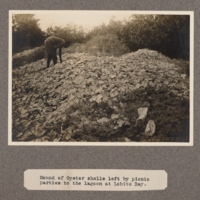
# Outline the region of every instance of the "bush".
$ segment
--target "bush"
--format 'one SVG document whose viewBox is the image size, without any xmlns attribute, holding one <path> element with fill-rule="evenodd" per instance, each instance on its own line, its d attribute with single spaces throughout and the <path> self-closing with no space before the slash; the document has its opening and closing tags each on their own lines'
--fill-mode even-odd
<svg viewBox="0 0 200 200">
<path fill-rule="evenodd" d="M 39 20 L 35 18 L 36 17 L 32 14 L 16 14 L 12 16 L 13 23 L 12 28 L 12 46 L 13 54 L 16 53 L 21 52 L 25 50 L 37 47 L 42 45 L 45 37 L 45 33 L 39 28 Z"/>
<path fill-rule="evenodd" d="M 123 40 L 128 47 L 129 47 L 131 51 L 136 51 L 140 49 L 146 48 L 157 51 L 172 58 L 189 59 L 189 16 L 185 15 L 133 15 L 131 20 L 130 20 L 125 24 L 121 35 Z"/>
<path fill-rule="evenodd" d="M 54 27 L 49 27 L 46 32 L 47 36 L 56 36 L 61 38 L 65 40 L 70 42 L 71 44 L 74 43 L 81 43 L 85 41 L 85 34 L 82 27 L 81 27 L 74 25 L 69 25 L 65 27 L 56 26 Z"/>
<path fill-rule="evenodd" d="M 84 51 L 84 44 L 78 43 L 76 43 L 71 45 L 67 48 L 63 48 L 62 53 L 83 53 Z"/>
<path fill-rule="evenodd" d="M 84 45 L 84 51 L 91 54 L 96 55 L 106 55 L 119 56 L 129 52 L 129 50 L 123 42 L 121 42 L 115 34 L 108 34 L 110 33 L 103 35 L 99 35 L 95 36 Z"/>
</svg>

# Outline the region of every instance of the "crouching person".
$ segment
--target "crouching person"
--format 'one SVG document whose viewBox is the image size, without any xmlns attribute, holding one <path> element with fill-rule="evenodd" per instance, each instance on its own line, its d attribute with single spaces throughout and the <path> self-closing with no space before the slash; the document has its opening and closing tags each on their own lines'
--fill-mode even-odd
<svg viewBox="0 0 200 200">
<path fill-rule="evenodd" d="M 47 38 L 44 42 L 45 47 L 47 54 L 47 69 L 49 66 L 52 59 L 54 64 L 54 66 L 57 62 L 57 49 L 59 49 L 59 53 L 60 63 L 62 63 L 62 49 L 63 47 L 67 47 L 71 44 L 68 42 L 67 42 L 60 38 L 55 36 L 51 36 Z"/>
</svg>

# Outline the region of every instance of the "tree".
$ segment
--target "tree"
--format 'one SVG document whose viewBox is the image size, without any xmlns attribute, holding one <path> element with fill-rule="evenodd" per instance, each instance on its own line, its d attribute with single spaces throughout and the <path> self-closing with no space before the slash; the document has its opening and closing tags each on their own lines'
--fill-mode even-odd
<svg viewBox="0 0 200 200">
<path fill-rule="evenodd" d="M 14 14 L 12 18 L 13 26 L 12 25 L 13 47 L 13 53 L 19 52 L 24 50 L 32 48 L 40 45 L 43 44 L 44 38 L 44 33 L 39 27 L 39 20 L 34 17 L 34 14 Z"/>
<path fill-rule="evenodd" d="M 65 40 L 70 42 L 71 43 L 83 43 L 85 40 L 85 34 L 82 27 L 81 26 L 71 25 L 70 24 L 65 27 L 61 27 L 59 26 L 51 27 L 53 26 L 48 27 L 46 32 L 48 36 L 57 36 Z"/>
<path fill-rule="evenodd" d="M 135 51 L 139 49 L 146 48 L 158 51 L 170 57 L 176 58 L 189 59 L 189 15 L 133 15 L 129 21 L 127 21 L 123 29 L 122 34 L 123 40 L 128 47 L 129 47 L 131 51 Z"/>
<path fill-rule="evenodd" d="M 98 35 L 102 35 L 111 34 L 116 35 L 119 40 L 123 39 L 122 38 L 121 35 L 122 37 L 122 32 L 124 25 L 125 22 L 123 21 L 117 21 L 113 19 L 111 19 L 108 25 L 103 24 L 94 28 L 88 33 L 87 34 L 87 39 L 88 41 L 94 37 L 96 37 Z"/>
</svg>

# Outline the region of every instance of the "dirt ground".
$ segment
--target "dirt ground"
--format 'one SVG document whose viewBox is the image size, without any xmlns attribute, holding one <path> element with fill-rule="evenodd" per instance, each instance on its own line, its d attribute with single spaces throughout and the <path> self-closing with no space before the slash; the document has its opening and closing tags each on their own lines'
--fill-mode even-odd
<svg viewBox="0 0 200 200">
<path fill-rule="evenodd" d="M 12 74 L 12 135 L 13 141 L 33 141 L 88 142 L 189 142 L 189 63 L 181 60 L 173 60 L 155 51 L 144 49 L 118 57 L 94 56 L 81 53 L 63 55 L 63 63 L 59 63 L 47 69 L 45 59 L 13 69 Z M 150 136 L 146 130 L 149 120 L 153 121 L 155 130 Z M 141 117 L 138 112 L 140 108 L 148 110 Z"/>
</svg>

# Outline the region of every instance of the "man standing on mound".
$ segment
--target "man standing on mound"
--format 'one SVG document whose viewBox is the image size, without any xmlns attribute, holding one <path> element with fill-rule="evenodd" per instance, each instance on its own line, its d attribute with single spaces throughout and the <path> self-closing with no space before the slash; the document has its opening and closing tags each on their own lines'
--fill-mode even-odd
<svg viewBox="0 0 200 200">
<path fill-rule="evenodd" d="M 54 66 L 57 62 L 57 48 L 59 48 L 59 53 L 60 63 L 62 63 L 62 59 L 61 54 L 62 47 L 67 47 L 69 46 L 69 42 L 66 42 L 62 39 L 58 37 L 54 36 L 51 36 L 47 38 L 44 42 L 45 47 L 47 52 L 47 68 L 49 67 L 51 59 L 52 61 L 53 59 Z"/>
</svg>

